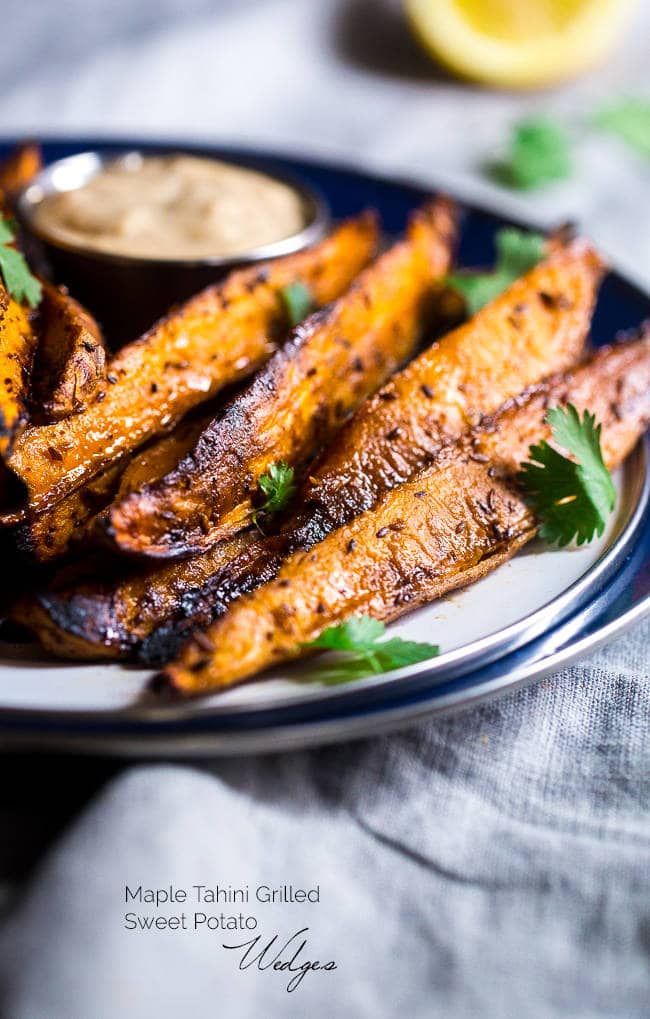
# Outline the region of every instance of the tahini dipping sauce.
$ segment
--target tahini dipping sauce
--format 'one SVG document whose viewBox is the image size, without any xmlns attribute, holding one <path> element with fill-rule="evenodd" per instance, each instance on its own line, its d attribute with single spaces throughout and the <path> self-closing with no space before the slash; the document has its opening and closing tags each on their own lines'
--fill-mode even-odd
<svg viewBox="0 0 650 1019">
<path fill-rule="evenodd" d="M 124 159 L 109 163 L 84 185 L 73 190 L 46 196 L 35 209 L 33 222 L 36 229 L 53 240 L 103 252 L 155 259 L 198 260 L 213 257 L 243 255 L 258 247 L 279 241 L 301 231 L 305 225 L 305 211 L 300 195 L 289 185 L 259 172 L 215 160 L 180 154 L 167 157 L 144 157 L 134 154 Z"/>
</svg>

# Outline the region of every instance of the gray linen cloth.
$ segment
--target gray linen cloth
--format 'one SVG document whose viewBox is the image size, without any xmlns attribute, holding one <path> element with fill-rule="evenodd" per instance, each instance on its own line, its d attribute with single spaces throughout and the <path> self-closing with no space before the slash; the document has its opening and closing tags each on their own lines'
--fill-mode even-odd
<svg viewBox="0 0 650 1019">
<path fill-rule="evenodd" d="M 638 1017 L 650 1014 L 649 626 L 647 622 L 578 666 L 488 706 L 375 741 L 277 757 L 184 765 L 137 765 L 122 772 L 54 845 L 0 934 L 3 1015 L 12 1019 L 132 1019 L 229 1016 L 496 1017 Z M 0 39 L 0 122 L 6 132 L 127 132 L 248 141 L 333 155 L 410 173 L 547 222 L 576 216 L 629 273 L 647 281 L 650 246 L 647 165 L 617 144 L 584 131 L 584 114 L 612 95 L 647 89 L 648 12 L 643 10 L 625 46 L 601 71 L 563 89 L 530 97 L 491 93 L 437 79 L 401 30 L 394 3 L 279 0 L 87 3 L 71 0 L 52 6 L 28 4 L 12 12 L 12 30 Z M 512 198 L 482 179 L 476 165 L 499 145 L 512 118 L 542 107 L 573 123 L 578 136 L 576 178 L 537 196 Z M 304 959 L 334 960 L 337 969 L 307 973 L 294 991 L 287 993 L 291 972 L 237 967 L 243 951 L 222 949 L 250 938 L 250 931 L 125 930 L 125 911 L 169 917 L 183 911 L 254 915 L 264 945 L 276 932 L 280 941 L 308 927 Z M 320 902 L 235 905 L 125 904 L 125 888 L 173 886 L 262 887 L 319 888 Z"/>
</svg>

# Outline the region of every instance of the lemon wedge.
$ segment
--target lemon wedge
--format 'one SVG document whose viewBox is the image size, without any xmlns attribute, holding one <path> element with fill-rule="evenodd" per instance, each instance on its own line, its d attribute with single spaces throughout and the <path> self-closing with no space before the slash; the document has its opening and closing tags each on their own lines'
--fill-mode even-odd
<svg viewBox="0 0 650 1019">
<path fill-rule="evenodd" d="M 530 88 L 547 85 L 572 77 L 597 64 L 612 50 L 626 24 L 633 5 L 632 0 L 405 0 L 406 12 L 417 36 L 429 53 L 443 65 L 463 77 L 506 88 Z"/>
</svg>

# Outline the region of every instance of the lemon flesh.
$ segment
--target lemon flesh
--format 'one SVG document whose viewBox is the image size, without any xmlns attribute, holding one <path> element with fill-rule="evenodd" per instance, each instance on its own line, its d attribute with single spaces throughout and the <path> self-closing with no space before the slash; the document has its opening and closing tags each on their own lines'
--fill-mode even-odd
<svg viewBox="0 0 650 1019">
<path fill-rule="evenodd" d="M 416 34 L 424 46 L 435 59 L 461 76 L 502 87 L 529 88 L 551 84 L 576 75 L 599 63 L 615 46 L 633 7 L 633 0 L 404 0 L 407 14 Z"/>
</svg>

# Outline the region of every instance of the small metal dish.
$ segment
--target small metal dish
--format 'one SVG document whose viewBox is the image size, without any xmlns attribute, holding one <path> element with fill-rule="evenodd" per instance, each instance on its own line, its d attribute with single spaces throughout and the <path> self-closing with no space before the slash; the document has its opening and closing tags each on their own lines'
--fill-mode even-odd
<svg viewBox="0 0 650 1019">
<path fill-rule="evenodd" d="M 296 252 L 320 240 L 329 227 L 329 214 L 325 199 L 303 183 L 272 171 L 261 171 L 293 188 L 300 196 L 305 212 L 305 225 L 300 232 L 234 257 L 215 256 L 193 260 L 169 258 L 153 259 L 99 251 L 60 240 L 35 226 L 34 217 L 37 207 L 47 196 L 82 187 L 108 163 L 116 161 L 132 162 L 146 156 L 137 150 L 121 151 L 88 151 L 56 161 L 46 166 L 19 197 L 16 209 L 21 226 L 27 234 L 37 260 L 56 283 L 63 283 L 97 317 L 111 346 L 117 347 L 141 334 L 172 306 L 220 279 L 235 268 Z"/>
</svg>

